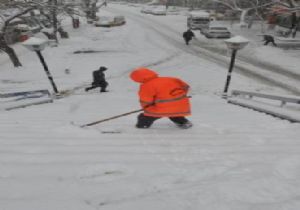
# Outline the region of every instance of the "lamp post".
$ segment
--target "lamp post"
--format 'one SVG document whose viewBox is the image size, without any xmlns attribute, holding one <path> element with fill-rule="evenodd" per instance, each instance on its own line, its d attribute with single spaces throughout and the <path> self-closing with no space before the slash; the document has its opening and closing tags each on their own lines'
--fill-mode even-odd
<svg viewBox="0 0 300 210">
<path fill-rule="evenodd" d="M 236 36 L 229 39 L 225 40 L 225 42 L 228 48 L 232 50 L 231 59 L 229 68 L 225 85 L 222 97 L 226 99 L 227 97 L 227 93 L 231 79 L 231 73 L 232 73 L 235 62 L 237 51 L 245 47 L 249 42 L 249 40 L 248 40 L 243 37 L 239 36 Z"/>
<path fill-rule="evenodd" d="M 47 45 L 48 41 L 41 39 L 33 37 L 30 38 L 24 42 L 23 43 L 24 46 L 28 49 L 36 52 L 43 66 L 47 76 L 52 86 L 55 93 L 56 94 L 58 94 L 58 90 L 51 74 L 49 71 L 48 67 L 41 52 L 45 47 Z"/>
</svg>

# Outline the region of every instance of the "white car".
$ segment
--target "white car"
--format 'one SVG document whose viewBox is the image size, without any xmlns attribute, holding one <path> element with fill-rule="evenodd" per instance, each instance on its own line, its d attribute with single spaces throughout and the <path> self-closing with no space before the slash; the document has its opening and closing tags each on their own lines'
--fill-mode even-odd
<svg viewBox="0 0 300 210">
<path fill-rule="evenodd" d="M 110 27 L 114 20 L 114 17 L 110 16 L 101 16 L 98 21 L 96 21 L 94 25 L 96 26 L 103 27 Z"/>
<path fill-rule="evenodd" d="M 125 18 L 124 16 L 101 16 L 98 21 L 96 21 L 94 25 L 98 27 L 107 27 L 118 26 L 122 25 L 126 23 Z"/>
<path fill-rule="evenodd" d="M 231 37 L 231 33 L 228 29 L 227 27 L 223 26 L 210 26 L 206 29 L 201 30 L 201 33 L 208 38 L 229 38 Z"/>
<path fill-rule="evenodd" d="M 116 16 L 114 17 L 114 21 L 112 25 L 113 26 L 120 26 L 125 24 L 126 23 L 125 18 L 126 17 L 119 15 L 121 16 Z"/>
<path fill-rule="evenodd" d="M 141 10 L 142 13 L 156 15 L 166 15 L 167 11 L 165 6 L 161 5 L 148 5 L 144 7 Z"/>
<path fill-rule="evenodd" d="M 165 6 L 157 6 L 155 7 L 151 10 L 150 14 L 157 15 L 166 15 L 166 11 L 167 13 L 166 8 Z"/>
<path fill-rule="evenodd" d="M 200 10 L 201 11 L 193 11 L 188 13 L 187 22 L 187 27 L 194 30 L 197 29 L 201 30 L 209 27 L 210 23 L 210 14 L 208 12 Z"/>
<path fill-rule="evenodd" d="M 142 7 L 141 12 L 141 13 L 150 14 L 151 14 L 152 9 L 153 11 L 154 6 L 149 5 Z"/>
</svg>

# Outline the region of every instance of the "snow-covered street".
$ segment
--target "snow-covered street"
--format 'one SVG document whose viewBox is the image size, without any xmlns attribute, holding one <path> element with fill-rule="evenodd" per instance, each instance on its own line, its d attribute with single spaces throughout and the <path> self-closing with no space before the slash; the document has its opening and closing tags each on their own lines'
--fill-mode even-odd
<svg viewBox="0 0 300 210">
<path fill-rule="evenodd" d="M 300 125 L 227 103 L 221 96 L 226 78 L 228 62 L 224 64 L 216 63 L 198 50 L 197 40 L 193 40 L 194 45 L 185 46 L 181 34 L 185 27 L 184 16 L 149 17 L 139 14 L 139 9 L 122 5 L 109 4 L 107 8 L 100 10 L 101 14 L 122 13 L 127 21 L 124 26 L 108 28 L 95 27 L 82 22 L 80 29 L 71 29 L 71 23 L 66 22 L 66 28 L 70 34 L 70 39 L 61 39 L 58 47 L 48 47 L 42 52 L 59 90 L 74 90 L 73 94 L 50 103 L 8 111 L 0 110 L 0 210 L 93 210 L 97 209 L 114 210 L 193 210 L 197 209 L 214 210 L 300 210 Z M 136 114 L 131 115 L 86 128 L 80 128 L 79 125 L 103 119 L 135 110 L 140 108 L 137 95 L 138 85 L 129 79 L 129 74 L 134 68 L 145 66 L 156 71 L 161 75 L 179 77 L 191 85 L 192 116 L 188 118 L 193 122 L 194 126 L 187 130 L 178 129 L 169 119 L 159 119 L 150 129 L 135 129 Z M 28 51 L 19 43 L 15 48 L 24 67 L 14 69 L 5 54 L 0 54 L 0 93 L 42 89 L 53 90 L 35 53 Z M 266 92 L 276 94 L 291 94 L 291 92 L 259 79 L 234 72 L 229 90 L 233 89 Z M 109 84 L 107 93 L 99 93 L 98 89 L 85 93 L 84 88 L 92 82 L 92 72 L 100 66 L 107 66 L 106 76 Z M 297 59 L 293 55 L 288 56 L 289 70 L 297 74 L 293 61 Z M 265 53 L 274 52 L 272 59 L 286 58 L 275 53 L 270 46 L 264 47 Z M 92 53 L 74 53 L 75 51 L 93 50 L 98 52 Z M 251 50 L 244 49 L 244 55 L 255 49 L 252 42 Z M 69 69 L 70 73 L 66 74 L 64 69 Z M 46 38 L 39 33 L 38 37 Z"/>
</svg>

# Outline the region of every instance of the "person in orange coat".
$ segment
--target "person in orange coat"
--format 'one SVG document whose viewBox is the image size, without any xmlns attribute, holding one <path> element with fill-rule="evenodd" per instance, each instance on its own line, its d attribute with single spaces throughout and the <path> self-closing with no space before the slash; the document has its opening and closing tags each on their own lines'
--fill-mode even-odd
<svg viewBox="0 0 300 210">
<path fill-rule="evenodd" d="M 148 128 L 152 125 L 154 121 L 163 117 L 167 117 L 176 124 L 179 128 L 188 128 L 192 126 L 192 123 L 184 117 L 191 114 L 191 111 L 189 98 L 187 95 L 189 89 L 189 85 L 180 79 L 172 77 L 160 77 L 157 73 L 152 70 L 142 67 L 136 69 L 131 72 L 130 77 L 133 81 L 141 83 L 139 91 L 139 96 L 140 104 L 145 111 L 138 116 L 138 120 L 136 126 L 138 128 Z"/>
</svg>

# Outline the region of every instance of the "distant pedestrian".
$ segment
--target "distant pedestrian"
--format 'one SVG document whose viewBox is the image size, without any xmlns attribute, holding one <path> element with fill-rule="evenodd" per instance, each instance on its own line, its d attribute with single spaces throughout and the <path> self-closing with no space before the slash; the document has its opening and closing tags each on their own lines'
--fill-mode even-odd
<svg viewBox="0 0 300 210">
<path fill-rule="evenodd" d="M 70 74 L 70 69 L 66 68 L 65 70 L 65 74 Z"/>
<path fill-rule="evenodd" d="M 183 37 L 185 41 L 186 45 L 189 45 L 190 39 L 191 41 L 194 36 L 195 38 L 195 36 L 191 29 L 189 29 L 183 33 Z"/>
<path fill-rule="evenodd" d="M 109 92 L 106 89 L 108 85 L 108 83 L 105 79 L 105 76 L 104 71 L 108 70 L 107 69 L 107 67 L 102 66 L 97 70 L 93 71 L 93 79 L 92 86 L 90 87 L 85 88 L 85 91 L 88 91 L 95 88 L 100 87 L 100 92 Z"/>
<path fill-rule="evenodd" d="M 271 43 L 274 45 L 272 46 L 277 46 L 277 44 L 276 44 L 273 36 L 269 35 L 263 35 L 264 39 L 263 41 L 265 41 L 264 45 L 269 45 L 267 44 Z"/>
<path fill-rule="evenodd" d="M 292 29 L 291 34 L 292 32 L 292 38 L 295 38 L 297 33 L 298 27 L 296 26 Z M 300 17 L 299 20 L 300 22 Z"/>
<path fill-rule="evenodd" d="M 147 68 L 141 67 L 131 72 L 130 76 L 133 81 L 140 83 L 139 93 L 139 100 L 144 112 L 138 115 L 138 120 L 136 126 L 138 128 L 148 128 L 152 125 L 154 121 L 159 119 L 163 117 L 167 117 L 173 122 L 180 128 L 186 129 L 192 127 L 192 123 L 184 117 L 191 114 L 189 97 L 187 95 L 189 89 L 189 85 L 185 82 L 178 78 L 170 77 L 161 77 L 155 72 Z"/>
<path fill-rule="evenodd" d="M 73 29 L 74 28 L 79 28 L 80 22 L 80 21 L 78 17 L 74 17 L 72 20 Z"/>
</svg>

